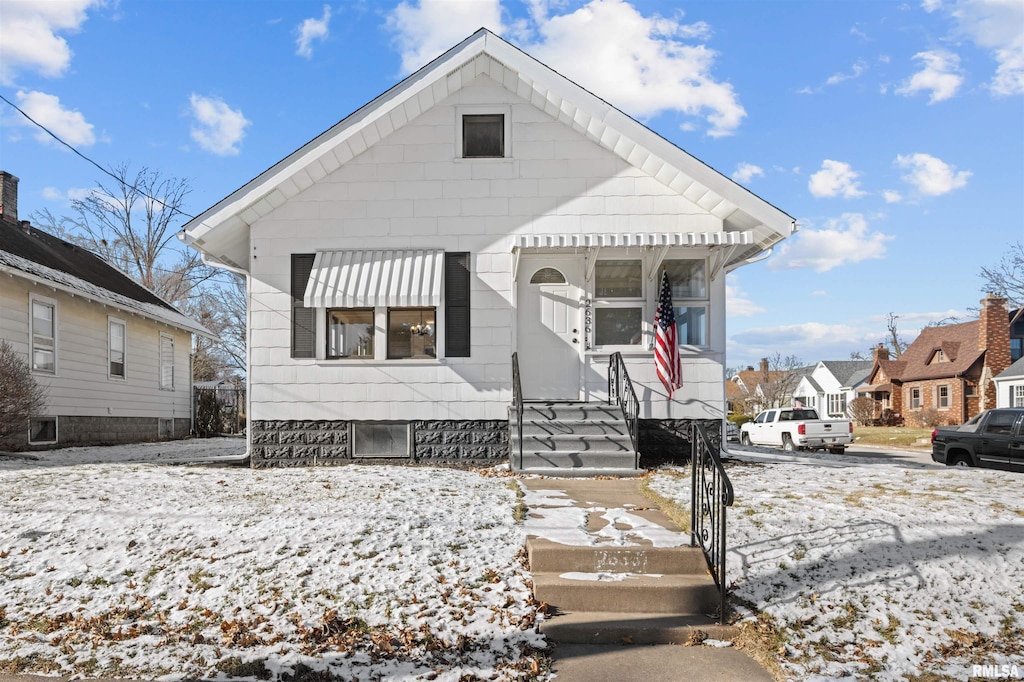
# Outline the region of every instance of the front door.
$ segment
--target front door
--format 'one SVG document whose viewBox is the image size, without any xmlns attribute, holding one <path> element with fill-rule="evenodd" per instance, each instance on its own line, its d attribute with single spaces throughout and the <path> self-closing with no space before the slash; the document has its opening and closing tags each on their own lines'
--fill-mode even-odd
<svg viewBox="0 0 1024 682">
<path fill-rule="evenodd" d="M 583 293 L 582 288 L 582 263 L 574 258 L 557 258 L 523 255 L 519 264 L 517 294 L 518 306 L 517 329 L 517 346 L 523 395 L 526 400 L 558 399 L 578 400 L 580 395 L 583 338 L 581 318 Z"/>
</svg>

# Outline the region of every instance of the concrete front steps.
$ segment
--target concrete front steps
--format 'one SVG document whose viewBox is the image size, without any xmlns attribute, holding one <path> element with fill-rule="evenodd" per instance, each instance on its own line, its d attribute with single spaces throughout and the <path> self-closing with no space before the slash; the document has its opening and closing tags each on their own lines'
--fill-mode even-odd
<svg viewBox="0 0 1024 682">
<path fill-rule="evenodd" d="M 569 546 L 538 538 L 529 538 L 527 547 L 536 601 L 548 604 L 550 616 L 541 624 L 541 631 L 550 641 L 581 644 L 681 644 L 690 641 L 698 632 L 715 639 L 729 639 L 736 633 L 732 627 L 717 624 L 715 617 L 719 602 L 718 591 L 706 568 L 704 557 L 698 548 L 682 547 L 587 547 Z"/>
<path fill-rule="evenodd" d="M 618 406 L 600 403 L 558 402 L 524 403 L 522 443 L 522 458 L 514 413 L 511 418 L 511 458 L 513 471 L 556 476 L 584 476 L 605 475 L 638 476 L 637 459 L 625 421 Z"/>
</svg>

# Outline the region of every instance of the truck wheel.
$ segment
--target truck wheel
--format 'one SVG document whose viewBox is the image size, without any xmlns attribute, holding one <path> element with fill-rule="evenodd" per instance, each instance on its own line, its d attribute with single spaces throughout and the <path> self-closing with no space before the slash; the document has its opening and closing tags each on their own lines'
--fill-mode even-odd
<svg viewBox="0 0 1024 682">
<path fill-rule="evenodd" d="M 970 459 L 964 455 L 958 455 L 953 458 L 949 465 L 952 466 L 968 468 L 972 466 Z"/>
<path fill-rule="evenodd" d="M 782 439 L 782 446 L 785 451 L 791 452 L 796 451 L 796 447 L 791 438 L 790 434 L 783 434 Z"/>
<path fill-rule="evenodd" d="M 751 446 L 751 441 L 748 433 L 742 433 L 741 436 L 741 444 L 745 446 Z"/>
</svg>

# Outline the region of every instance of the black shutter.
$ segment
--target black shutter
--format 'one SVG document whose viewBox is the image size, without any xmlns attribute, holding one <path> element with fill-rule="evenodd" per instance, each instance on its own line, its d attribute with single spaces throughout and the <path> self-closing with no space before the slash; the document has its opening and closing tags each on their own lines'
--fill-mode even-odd
<svg viewBox="0 0 1024 682">
<path fill-rule="evenodd" d="M 292 332 L 291 337 L 291 358 L 315 358 L 315 309 L 303 307 L 304 292 L 314 263 L 315 254 L 292 254 L 291 261 Z"/>
<path fill-rule="evenodd" d="M 446 342 L 445 357 L 467 357 L 471 356 L 470 347 L 470 265 L 469 252 L 455 253 L 445 252 L 445 338 Z"/>
</svg>

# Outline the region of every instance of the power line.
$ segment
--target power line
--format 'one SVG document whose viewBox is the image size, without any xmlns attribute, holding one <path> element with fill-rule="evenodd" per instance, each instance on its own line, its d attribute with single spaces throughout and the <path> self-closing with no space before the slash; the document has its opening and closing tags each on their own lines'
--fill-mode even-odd
<svg viewBox="0 0 1024 682">
<path fill-rule="evenodd" d="M 119 183 L 128 187 L 150 200 L 160 204 L 170 211 L 180 214 L 190 219 L 196 218 L 176 207 L 167 204 L 162 200 L 150 195 L 145 191 L 121 178 L 92 159 L 64 140 L 44 125 L 34 119 L 22 109 L 0 93 L 0 99 L 16 110 L 29 121 L 52 137 L 56 141 L 93 166 Z"/>
</svg>

